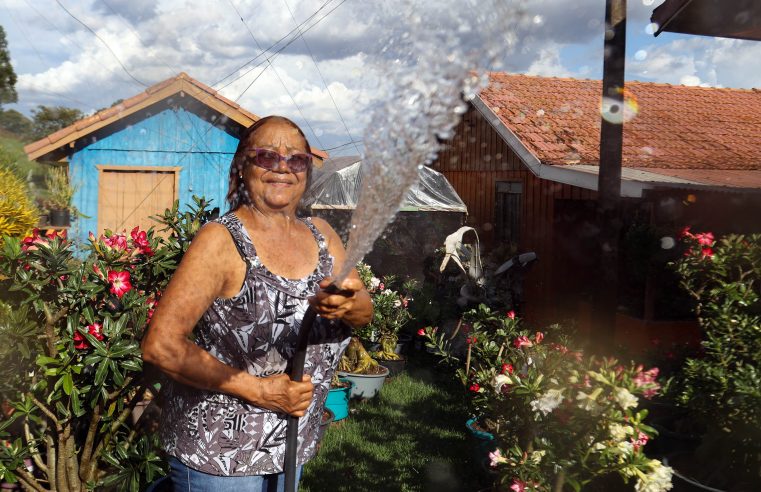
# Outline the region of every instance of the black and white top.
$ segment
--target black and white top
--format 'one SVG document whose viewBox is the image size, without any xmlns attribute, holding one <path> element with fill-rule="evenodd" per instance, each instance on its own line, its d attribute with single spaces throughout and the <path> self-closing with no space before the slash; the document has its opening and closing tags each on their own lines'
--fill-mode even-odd
<svg viewBox="0 0 761 492">
<path fill-rule="evenodd" d="M 309 218 L 301 219 L 309 227 L 319 246 L 319 260 L 316 270 L 305 278 L 294 280 L 273 274 L 261 262 L 242 222 L 231 212 L 214 221 L 226 226 L 247 266 L 244 284 L 240 292 L 230 299 L 217 298 L 204 314 L 195 330 L 196 343 L 224 363 L 258 376 L 267 376 L 289 372 L 302 319 L 308 306 L 307 298 L 317 291 L 319 281 L 332 273 L 334 259 L 328 252 L 325 239 Z M 287 415 L 256 407 L 230 395 L 201 390 L 171 380 L 166 389 L 161 431 L 166 451 L 191 468 L 209 474 L 228 476 L 262 475 L 283 472 Z M 350 329 L 343 323 L 317 317 L 310 335 L 304 373 L 312 376 L 314 395 L 306 415 L 299 420 L 298 464 L 303 464 L 315 454 L 320 421 L 332 376 L 349 341 Z"/>
</svg>

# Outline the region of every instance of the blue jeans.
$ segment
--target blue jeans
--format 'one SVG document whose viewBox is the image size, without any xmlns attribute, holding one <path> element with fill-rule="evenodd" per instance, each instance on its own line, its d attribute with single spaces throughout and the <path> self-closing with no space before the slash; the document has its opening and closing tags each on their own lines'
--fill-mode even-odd
<svg viewBox="0 0 761 492">
<path fill-rule="evenodd" d="M 284 492 L 285 482 L 285 473 L 251 476 L 218 476 L 204 473 L 190 468 L 174 457 L 169 457 L 170 475 L 174 492 Z M 297 491 L 302 470 L 302 466 L 298 466 L 296 477 L 296 487 Z"/>
</svg>

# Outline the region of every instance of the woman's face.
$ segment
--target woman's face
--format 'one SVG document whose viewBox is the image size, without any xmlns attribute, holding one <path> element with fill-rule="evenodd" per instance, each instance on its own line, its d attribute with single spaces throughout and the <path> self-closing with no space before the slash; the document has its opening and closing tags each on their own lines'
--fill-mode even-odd
<svg viewBox="0 0 761 492">
<path fill-rule="evenodd" d="M 307 171 L 297 172 L 290 170 L 285 160 L 281 159 L 273 169 L 269 170 L 254 165 L 252 161 L 248 160 L 243 172 L 243 179 L 252 201 L 255 207 L 273 210 L 285 210 L 290 209 L 294 211 L 306 188 L 307 176 Z M 305 141 L 298 131 L 285 123 L 273 122 L 265 125 L 256 131 L 249 141 L 248 147 L 250 156 L 254 154 L 253 149 L 260 148 L 274 151 L 286 157 L 296 153 L 307 153 Z"/>
</svg>

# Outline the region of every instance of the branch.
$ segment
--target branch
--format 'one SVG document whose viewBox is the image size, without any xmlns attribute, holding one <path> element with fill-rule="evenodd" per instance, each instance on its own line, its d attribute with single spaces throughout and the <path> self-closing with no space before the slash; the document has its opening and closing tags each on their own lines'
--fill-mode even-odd
<svg viewBox="0 0 761 492">
<path fill-rule="evenodd" d="M 56 337 L 53 328 L 58 321 L 68 313 L 68 307 L 61 308 L 55 315 L 52 315 L 47 304 L 43 302 L 43 310 L 45 314 L 45 330 L 48 353 L 49 357 L 55 357 L 57 354 L 57 350 L 55 347 Z"/>
<path fill-rule="evenodd" d="M 55 424 L 57 432 L 62 432 L 62 428 L 60 422 L 53 412 L 44 404 L 40 401 L 31 393 L 27 393 L 27 396 L 32 399 L 32 400 L 49 419 Z"/>
<path fill-rule="evenodd" d="M 47 474 L 48 470 L 47 466 L 43 462 L 40 454 L 36 444 L 34 443 L 34 439 L 31 433 L 29 425 L 29 421 L 28 416 L 24 418 L 23 429 L 25 438 L 30 448 L 32 455 L 33 460 L 37 467 L 43 471 Z"/>
<path fill-rule="evenodd" d="M 79 475 L 79 464 L 77 460 L 77 455 L 74 437 L 70 434 L 70 427 L 65 434 L 65 459 L 66 469 L 65 473 L 68 480 L 69 489 L 73 492 L 78 492 L 81 490 L 82 486 Z"/>
<path fill-rule="evenodd" d="M 56 462 L 56 451 L 55 444 L 51 435 L 46 435 L 47 460 L 48 474 L 47 472 L 48 481 L 50 485 L 51 492 L 57 492 Z"/>
<path fill-rule="evenodd" d="M 29 471 L 22 467 L 19 467 L 14 471 L 17 477 L 24 487 L 37 492 L 49 492 L 39 484 L 35 478 Z"/>
<path fill-rule="evenodd" d="M 55 480 L 58 486 L 59 492 L 71 492 L 68 485 L 66 474 L 65 451 L 65 443 L 62 431 L 58 436 L 58 450 L 56 472 Z"/>
<path fill-rule="evenodd" d="M 90 462 L 93 450 L 95 437 L 101 416 L 102 407 L 99 403 L 96 407 L 90 422 L 87 433 L 80 462 L 80 473 L 89 469 Z M 80 477 L 86 481 L 86 478 Z"/>
</svg>

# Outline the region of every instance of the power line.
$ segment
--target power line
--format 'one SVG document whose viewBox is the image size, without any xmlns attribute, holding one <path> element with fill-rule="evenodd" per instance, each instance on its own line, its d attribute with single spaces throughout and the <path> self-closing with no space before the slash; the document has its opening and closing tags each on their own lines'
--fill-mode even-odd
<svg viewBox="0 0 761 492">
<path fill-rule="evenodd" d="M 322 149 L 322 150 L 327 151 L 335 150 L 352 145 L 356 146 L 356 145 L 364 142 L 361 140 L 352 140 L 350 141 L 339 145 L 334 147 Z"/>
<path fill-rule="evenodd" d="M 283 88 L 297 109 L 302 118 L 307 125 L 317 141 L 320 148 L 323 146 L 317 134 L 314 130 L 304 114 L 301 108 L 295 100 L 281 77 L 272 63 L 271 59 L 265 56 L 265 59 L 280 82 Z M 264 53 L 263 49 L 248 25 L 240 14 L 240 13 L 231 0 L 227 0 L 236 13 L 241 21 L 244 25 L 257 46 Z M 242 97 L 248 89 L 248 86 L 238 97 L 235 102 Z M 297 36 L 301 36 L 300 32 Z M 260 73 L 257 78 L 262 74 Z"/>
<path fill-rule="evenodd" d="M 225 80 L 255 61 L 266 53 L 266 52 L 271 50 L 297 30 L 297 28 L 294 28 L 279 39 L 263 52 L 258 54 L 213 84 L 211 86 L 216 86 Z M 324 4 L 308 17 L 304 21 L 300 26 L 305 24 L 311 20 L 333 0 L 327 0 Z M 240 78 L 240 76 L 219 89 L 220 90 L 226 87 L 236 80 Z M 243 74 L 244 75 L 250 72 L 250 70 Z M 252 70 L 256 68 L 255 66 Z M 260 64 L 256 66 L 262 65 Z"/>
<path fill-rule="evenodd" d="M 138 32 L 131 25 L 121 14 L 114 10 L 106 0 L 101 0 L 104 5 L 115 15 L 119 17 L 122 21 L 136 38 L 143 48 L 146 48 L 146 46 Z M 171 70 L 174 75 L 181 71 L 169 64 L 164 60 L 159 58 L 154 55 L 162 64 Z"/>
<path fill-rule="evenodd" d="M 137 83 L 145 87 L 149 86 L 143 82 L 139 80 L 129 71 L 116 54 L 106 42 L 91 28 L 85 23 L 75 16 L 62 4 L 60 0 L 55 0 L 58 5 L 70 16 L 76 21 L 86 28 L 89 31 L 106 47 L 122 68 L 125 72 L 131 78 Z"/>
<path fill-rule="evenodd" d="M 303 34 L 298 27 L 298 23 L 289 5 L 287 0 L 283 0 L 289 12 L 301 35 L 300 37 L 310 56 L 322 82 L 325 87 L 341 121 L 345 129 L 350 141 L 354 141 L 350 131 L 330 90 L 328 85 Z M 355 145 L 355 149 L 359 155 L 360 153 L 359 148 Z"/>
</svg>

